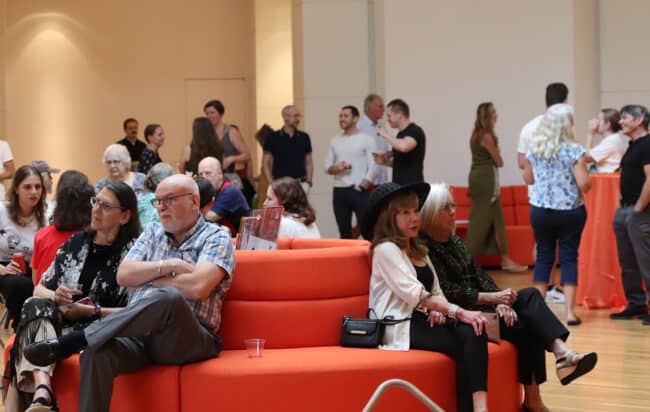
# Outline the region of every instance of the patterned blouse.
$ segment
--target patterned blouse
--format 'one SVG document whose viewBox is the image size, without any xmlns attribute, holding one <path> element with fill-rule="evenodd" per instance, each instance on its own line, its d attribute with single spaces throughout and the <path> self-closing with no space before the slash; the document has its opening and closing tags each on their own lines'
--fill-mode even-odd
<svg viewBox="0 0 650 412">
<path fill-rule="evenodd" d="M 138 170 L 137 171 L 146 175 L 150 169 L 155 165 L 163 161 L 162 160 L 157 152 L 154 151 L 147 148 L 146 147 L 143 151 L 139 160 Z"/>
<path fill-rule="evenodd" d="M 80 279 L 86 267 L 87 259 L 95 254 L 94 231 L 77 232 L 63 244 L 58 251 L 54 261 L 41 279 L 41 284 L 51 290 L 55 290 L 59 285 L 69 283 L 81 283 Z M 117 285 L 116 275 L 119 265 L 134 243 L 133 239 L 121 247 L 110 248 L 110 253 L 101 255 L 107 259 L 105 263 L 101 262 L 88 266 L 100 269 L 90 277 L 93 279 L 87 295 L 93 302 L 105 307 L 121 307 L 126 306 L 128 299 L 127 288 Z"/>
<path fill-rule="evenodd" d="M 501 290 L 493 280 L 473 258 L 463 240 L 452 234 L 447 242 L 436 242 L 425 234 L 421 234 L 421 238 L 425 243 L 428 249 L 428 255 L 437 273 L 442 291 L 449 301 L 467 309 L 477 309 L 484 305 L 477 305 L 477 301 L 479 292 L 496 292 Z"/>
<path fill-rule="evenodd" d="M 529 189 L 530 204 L 537 207 L 559 210 L 570 210 L 582 206 L 584 202 L 573 173 L 573 166 L 581 156 L 585 153 L 585 149 L 577 143 L 562 142 L 558 151 L 553 157 L 546 159 L 532 153 L 530 149 L 526 157 L 531 163 L 533 170 L 535 183 Z"/>
</svg>

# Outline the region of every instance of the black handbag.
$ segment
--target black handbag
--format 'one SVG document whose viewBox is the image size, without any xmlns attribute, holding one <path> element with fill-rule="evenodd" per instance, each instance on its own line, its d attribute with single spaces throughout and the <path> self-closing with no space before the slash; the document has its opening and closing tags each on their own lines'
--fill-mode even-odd
<svg viewBox="0 0 650 412">
<path fill-rule="evenodd" d="M 377 319 L 373 309 L 369 308 L 367 312 L 367 318 L 360 319 L 344 316 L 342 322 L 342 329 L 340 345 L 344 347 L 375 348 L 382 344 L 384 333 L 384 329 L 386 325 L 393 325 L 411 319 L 410 317 L 396 320 L 389 316 L 382 319 Z M 371 313 L 376 317 L 373 319 L 369 318 Z"/>
</svg>

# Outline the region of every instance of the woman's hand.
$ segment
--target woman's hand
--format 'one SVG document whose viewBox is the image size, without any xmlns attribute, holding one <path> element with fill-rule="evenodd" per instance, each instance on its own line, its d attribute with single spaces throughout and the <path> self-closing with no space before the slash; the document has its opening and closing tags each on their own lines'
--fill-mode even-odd
<svg viewBox="0 0 650 412">
<path fill-rule="evenodd" d="M 64 317 L 69 320 L 89 319 L 93 317 L 95 312 L 94 306 L 85 304 L 73 303 L 69 305 L 60 305 L 59 309 Z"/>
<path fill-rule="evenodd" d="M 456 318 L 463 323 L 468 324 L 472 326 L 477 336 L 481 335 L 485 329 L 488 322 L 487 320 L 480 311 L 471 311 L 463 309 L 459 309 L 456 314 Z"/>
<path fill-rule="evenodd" d="M 68 288 L 64 286 L 59 286 L 55 291 L 53 301 L 57 306 L 65 305 L 69 305 L 73 304 L 73 298 L 74 296 L 82 294 L 82 291 L 77 290 Z"/>
<path fill-rule="evenodd" d="M 598 130 L 599 124 L 599 119 L 597 118 L 593 118 L 589 120 L 587 125 L 588 127 L 588 131 L 593 134 L 596 134 Z"/>
<path fill-rule="evenodd" d="M 430 311 L 427 319 L 431 327 L 444 324 L 446 321 L 446 317 L 443 313 L 436 311 Z"/>
<path fill-rule="evenodd" d="M 14 274 L 16 275 L 21 274 L 20 267 L 16 262 L 12 260 L 6 266 L 2 265 L 0 265 L 0 275 Z"/>
<path fill-rule="evenodd" d="M 497 306 L 496 310 L 499 316 L 504 319 L 506 326 L 511 327 L 518 321 L 518 317 L 514 309 L 509 306 L 504 304 L 501 304 Z"/>
<path fill-rule="evenodd" d="M 229 157 L 224 157 L 223 160 L 222 169 L 228 169 L 234 162 L 234 156 L 227 156 Z"/>
<path fill-rule="evenodd" d="M 498 292 L 494 292 L 494 300 L 493 304 L 498 304 L 496 305 L 503 304 L 509 306 L 513 305 L 517 298 L 517 292 L 509 288 Z"/>
</svg>

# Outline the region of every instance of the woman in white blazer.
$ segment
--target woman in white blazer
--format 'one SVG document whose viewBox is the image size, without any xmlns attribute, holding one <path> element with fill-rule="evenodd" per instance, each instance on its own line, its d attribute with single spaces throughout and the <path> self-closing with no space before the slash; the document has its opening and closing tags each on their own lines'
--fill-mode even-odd
<svg viewBox="0 0 650 412">
<path fill-rule="evenodd" d="M 466 310 L 448 302 L 440 288 L 436 273 L 427 255 L 427 250 L 418 240 L 420 225 L 419 210 L 429 191 L 429 185 L 425 183 L 402 186 L 392 182 L 378 186 L 370 197 L 367 212 L 361 226 L 364 237 L 371 241 L 372 271 L 370 283 L 369 304 L 379 318 L 391 316 L 395 319 L 411 318 L 410 320 L 386 327 L 381 350 L 399 350 L 420 349 L 444 353 L 456 360 L 458 411 L 487 411 L 487 372 L 488 362 L 486 325 L 487 321 L 481 312 Z"/>
</svg>

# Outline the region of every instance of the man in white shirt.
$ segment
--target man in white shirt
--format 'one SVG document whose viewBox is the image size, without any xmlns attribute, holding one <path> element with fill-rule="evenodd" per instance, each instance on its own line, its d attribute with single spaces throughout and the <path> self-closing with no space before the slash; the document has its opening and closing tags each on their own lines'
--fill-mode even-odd
<svg viewBox="0 0 650 412">
<path fill-rule="evenodd" d="M 356 125 L 359 118 L 359 110 L 353 106 L 344 106 L 341 110 L 339 116 L 339 123 L 343 133 L 332 138 L 330 144 L 324 165 L 326 173 L 334 176 L 333 203 L 334 211 L 341 238 L 353 238 L 351 220 L 353 211 L 356 216 L 357 222 L 361 221 L 363 215 L 368 204 L 369 190 L 376 176 L 377 170 L 372 153 L 377 149 L 373 138 L 360 132 Z"/>
<path fill-rule="evenodd" d="M 378 134 L 380 127 L 378 121 L 384 116 L 385 108 L 382 97 L 376 94 L 369 94 L 364 100 L 364 114 L 359 120 L 356 127 L 363 133 L 370 136 L 374 139 L 376 146 L 375 152 L 380 153 L 385 153 L 392 150 L 391 145 Z M 377 176 L 373 184 L 378 185 L 388 181 L 388 167 L 377 165 Z"/>
<path fill-rule="evenodd" d="M 0 201 L 5 201 L 5 191 L 4 180 L 8 180 L 12 178 L 15 172 L 15 167 L 13 161 L 13 156 L 9 143 L 3 140 L 0 140 Z"/>
</svg>

